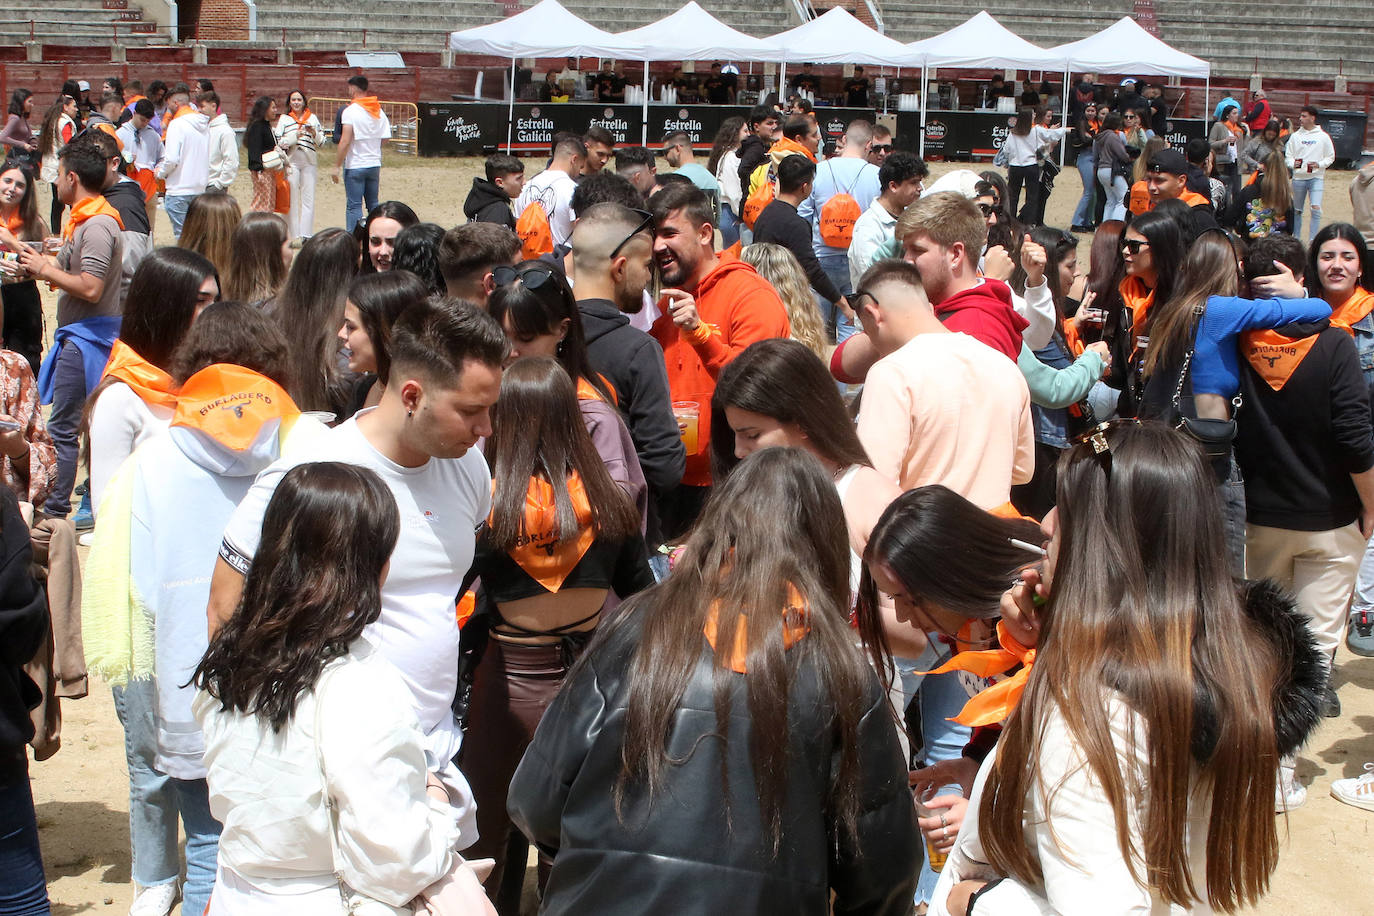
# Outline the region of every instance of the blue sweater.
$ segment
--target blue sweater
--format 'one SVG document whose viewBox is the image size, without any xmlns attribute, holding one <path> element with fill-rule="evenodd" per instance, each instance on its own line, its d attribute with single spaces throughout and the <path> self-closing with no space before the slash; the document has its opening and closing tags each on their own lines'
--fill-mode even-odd
<svg viewBox="0 0 1374 916">
<path fill-rule="evenodd" d="M 1310 322 L 1330 318 L 1330 304 L 1320 299 L 1292 299 L 1256 300 L 1233 297 L 1210 296 L 1197 331 L 1195 351 L 1191 368 L 1192 394 L 1213 394 L 1231 398 L 1239 391 L 1240 379 L 1239 371 L 1238 336 L 1245 331 L 1276 328 L 1294 322 Z"/>
</svg>

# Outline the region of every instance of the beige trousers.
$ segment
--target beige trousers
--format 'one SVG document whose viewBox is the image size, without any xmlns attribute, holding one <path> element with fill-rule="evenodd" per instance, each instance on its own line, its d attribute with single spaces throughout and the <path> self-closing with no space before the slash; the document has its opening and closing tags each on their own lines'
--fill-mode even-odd
<svg viewBox="0 0 1374 916">
<path fill-rule="evenodd" d="M 1251 579 L 1272 578 L 1291 591 L 1297 600 L 1300 611 L 1311 618 L 1311 626 L 1318 648 L 1330 663 L 1344 633 L 1352 590 L 1366 544 L 1356 523 L 1341 528 L 1324 531 L 1299 531 L 1248 524 L 1246 530 L 1246 576 Z"/>
</svg>

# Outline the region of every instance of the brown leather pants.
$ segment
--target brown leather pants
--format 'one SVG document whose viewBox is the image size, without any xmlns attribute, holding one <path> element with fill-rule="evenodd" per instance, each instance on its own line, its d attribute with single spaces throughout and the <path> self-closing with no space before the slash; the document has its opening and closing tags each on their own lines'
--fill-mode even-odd
<svg viewBox="0 0 1374 916">
<path fill-rule="evenodd" d="M 474 676 L 468 725 L 459 757 L 459 766 L 471 786 L 477 806 L 478 842 L 463 852 L 466 859 L 493 857 L 497 863 L 486 883 L 487 893 L 502 916 L 518 916 L 528 844 L 511 823 L 506 806 L 509 784 L 543 714 L 561 688 L 574 655 L 580 654 L 580 647 L 570 648 L 570 641 L 546 646 L 525 646 L 502 642 L 492 635 L 484 651 Z M 541 857 L 539 885 L 542 889 L 551 863 Z"/>
</svg>

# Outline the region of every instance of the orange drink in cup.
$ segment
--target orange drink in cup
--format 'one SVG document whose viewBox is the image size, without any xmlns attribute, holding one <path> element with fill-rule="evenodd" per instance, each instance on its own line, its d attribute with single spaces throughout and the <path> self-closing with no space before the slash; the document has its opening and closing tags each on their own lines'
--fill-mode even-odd
<svg viewBox="0 0 1374 916">
<path fill-rule="evenodd" d="M 698 402 L 692 401 L 675 401 L 671 404 L 674 416 L 678 423 L 682 440 L 687 454 L 696 455 L 699 451 L 699 424 L 700 406 Z"/>
</svg>

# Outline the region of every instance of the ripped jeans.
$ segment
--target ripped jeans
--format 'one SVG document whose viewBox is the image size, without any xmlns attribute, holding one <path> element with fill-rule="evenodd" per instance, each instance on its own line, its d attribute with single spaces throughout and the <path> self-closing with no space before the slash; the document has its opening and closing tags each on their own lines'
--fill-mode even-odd
<svg viewBox="0 0 1374 916">
<path fill-rule="evenodd" d="M 1307 242 L 1311 241 L 1318 231 L 1321 223 L 1324 186 L 1324 177 L 1315 177 L 1304 179 L 1295 178 L 1292 183 L 1293 187 L 1293 209 L 1295 213 L 1294 237 Z M 1307 235 L 1303 236 L 1303 224 L 1305 205 L 1310 203 L 1310 220 Z"/>
</svg>

